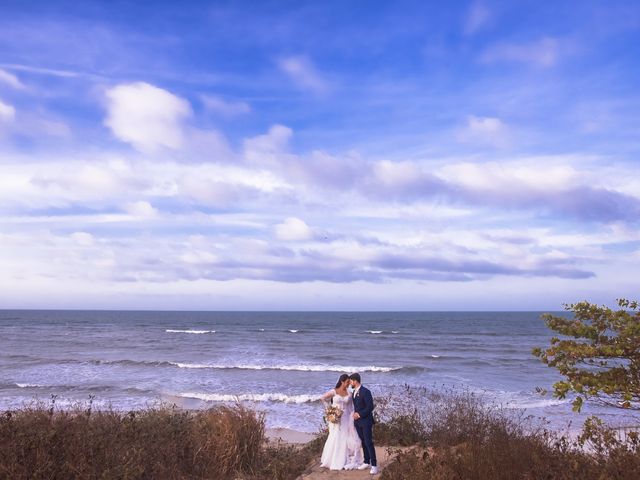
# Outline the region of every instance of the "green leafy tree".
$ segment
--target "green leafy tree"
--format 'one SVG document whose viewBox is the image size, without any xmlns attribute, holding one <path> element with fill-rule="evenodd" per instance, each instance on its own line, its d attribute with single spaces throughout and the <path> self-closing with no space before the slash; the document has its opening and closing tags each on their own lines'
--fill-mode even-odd
<svg viewBox="0 0 640 480">
<path fill-rule="evenodd" d="M 580 411 L 585 399 L 591 399 L 610 405 L 623 408 L 640 410 L 640 311 L 638 302 L 621 299 L 618 303 L 620 309 L 613 310 L 604 306 L 599 306 L 585 301 L 564 306 L 565 310 L 573 312 L 575 318 L 568 318 L 546 314 L 542 316 L 550 329 L 567 338 L 552 337 L 549 348 L 535 348 L 532 353 L 549 366 L 557 369 L 565 378 L 553 385 L 554 396 L 563 399 L 569 392 L 577 394 L 573 403 L 573 411 Z"/>
</svg>

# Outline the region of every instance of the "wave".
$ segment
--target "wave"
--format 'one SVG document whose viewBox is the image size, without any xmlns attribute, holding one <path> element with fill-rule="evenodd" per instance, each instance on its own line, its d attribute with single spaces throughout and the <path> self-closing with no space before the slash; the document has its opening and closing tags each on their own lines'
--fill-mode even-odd
<svg viewBox="0 0 640 480">
<path fill-rule="evenodd" d="M 234 363 L 194 363 L 184 362 L 139 360 L 122 359 L 118 360 L 55 360 L 56 363 L 78 363 L 76 364 L 89 363 L 95 365 L 129 366 L 134 367 L 175 367 L 187 369 L 235 370 L 266 370 L 287 371 L 310 372 L 368 372 L 385 373 L 401 371 L 415 371 L 416 368 L 421 369 L 421 367 L 361 365 L 360 366 L 348 365 L 318 364 L 281 364 L 271 365 L 243 363 L 232 364 Z"/>
<path fill-rule="evenodd" d="M 90 364 L 98 366 L 135 367 L 151 367 L 194 369 L 227 370 L 280 371 L 303 372 L 360 372 L 389 373 L 396 372 L 413 373 L 425 370 L 423 366 L 395 366 L 361 365 L 311 364 L 270 364 L 234 363 L 199 363 L 168 361 L 138 360 L 125 359 L 109 360 L 102 360 L 94 359 L 90 360 L 76 359 L 51 359 L 44 361 L 61 364 Z M 20 388 L 37 387 L 44 386 L 26 384 L 19 384 Z M 438 358 L 432 354 L 431 358 Z"/>
<path fill-rule="evenodd" d="M 368 330 L 365 332 L 372 334 L 382 334 L 383 332 L 384 331 L 376 330 Z"/>
<path fill-rule="evenodd" d="M 291 330 L 287 330 L 291 333 L 297 333 L 301 330 L 293 329 L 289 329 Z"/>
<path fill-rule="evenodd" d="M 214 330 L 196 330 L 188 329 L 190 330 L 178 329 L 166 329 L 165 332 L 168 333 L 176 333 L 197 334 L 201 334 L 216 333 L 216 331 Z"/>
<path fill-rule="evenodd" d="M 403 367 L 364 366 L 321 365 L 268 365 L 246 364 L 226 365 L 228 364 L 211 364 L 189 363 L 167 362 L 180 368 L 197 369 L 237 370 L 274 370 L 291 371 L 322 372 L 330 371 L 339 372 L 380 372 L 384 373 L 401 370 Z"/>
<path fill-rule="evenodd" d="M 160 366 L 174 366 L 174 362 L 164 361 L 155 361 L 133 360 L 124 359 L 122 360 L 91 360 L 89 363 L 96 365 L 111 365 L 134 366 L 151 366 L 155 367 Z"/>
<path fill-rule="evenodd" d="M 564 404 L 569 402 L 569 400 L 546 399 L 542 400 L 529 400 L 513 401 L 507 402 L 508 406 L 512 406 L 516 408 L 541 408 L 560 405 Z"/>
<path fill-rule="evenodd" d="M 275 402 L 301 404 L 319 402 L 322 396 L 318 395 L 289 395 L 281 393 L 244 394 L 233 395 L 227 394 L 217 394 L 190 392 L 187 392 L 177 395 L 184 398 L 192 398 L 206 401 L 219 402 L 235 402 L 239 401 L 260 402 Z"/>
<path fill-rule="evenodd" d="M 139 395 L 149 395 L 157 393 L 153 390 L 129 386 L 129 387 L 113 385 L 70 385 L 64 384 L 48 385 L 33 383 L 14 383 L 16 387 L 25 389 L 29 388 L 46 389 L 50 391 L 61 392 L 61 391 L 72 392 L 119 393 L 123 393 Z"/>
</svg>

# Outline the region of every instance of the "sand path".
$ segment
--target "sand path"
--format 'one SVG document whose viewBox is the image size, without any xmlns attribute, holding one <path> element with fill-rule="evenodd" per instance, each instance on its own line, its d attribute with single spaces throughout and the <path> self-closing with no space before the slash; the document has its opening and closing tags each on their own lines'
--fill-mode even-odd
<svg viewBox="0 0 640 480">
<path fill-rule="evenodd" d="M 297 480 L 326 480 L 333 479 L 338 480 L 375 479 L 380 477 L 380 475 L 371 475 L 368 469 L 361 471 L 356 470 L 350 471 L 333 471 L 320 467 L 318 461 L 316 464 L 310 467 L 303 474 L 299 476 Z M 376 454 L 380 473 L 392 458 L 389 454 L 386 447 L 376 447 Z"/>
</svg>

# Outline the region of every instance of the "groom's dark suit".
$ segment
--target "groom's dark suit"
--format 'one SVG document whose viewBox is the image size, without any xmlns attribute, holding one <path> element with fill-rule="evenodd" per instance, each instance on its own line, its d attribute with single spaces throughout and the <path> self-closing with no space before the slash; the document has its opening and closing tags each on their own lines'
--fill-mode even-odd
<svg viewBox="0 0 640 480">
<path fill-rule="evenodd" d="M 376 454 L 373 439 L 373 429 L 374 421 L 373 414 L 374 404 L 371 392 L 366 388 L 361 385 L 359 389 L 353 395 L 354 411 L 359 414 L 360 418 L 354 421 L 355 427 L 362 444 L 364 458 L 364 462 L 373 466 L 377 466 Z"/>
</svg>

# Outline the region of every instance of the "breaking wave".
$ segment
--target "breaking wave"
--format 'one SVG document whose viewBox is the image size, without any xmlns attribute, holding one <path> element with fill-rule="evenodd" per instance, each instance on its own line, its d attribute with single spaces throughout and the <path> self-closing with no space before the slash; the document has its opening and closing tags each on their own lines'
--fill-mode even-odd
<svg viewBox="0 0 640 480">
<path fill-rule="evenodd" d="M 234 402 L 238 401 L 261 402 L 275 402 L 301 404 L 308 403 L 319 402 L 321 398 L 319 395 L 289 395 L 281 393 L 242 394 L 235 395 L 225 394 L 217 394 L 190 392 L 186 392 L 177 395 L 184 398 L 192 398 L 206 401 L 219 402 Z"/>
<path fill-rule="evenodd" d="M 167 362 L 180 368 L 199 369 L 212 369 L 223 370 L 227 369 L 248 370 L 274 370 L 291 371 L 324 372 L 331 371 L 338 372 L 389 372 L 401 370 L 403 367 L 365 366 L 322 365 L 268 365 L 246 364 L 235 364 L 231 365 L 223 364 L 179 363 L 181 362 Z"/>
<path fill-rule="evenodd" d="M 166 329 L 165 332 L 168 333 L 175 333 L 196 334 L 203 334 L 214 333 L 217 331 L 213 330 L 199 330 L 187 329 L 189 330 L 181 329 Z"/>
</svg>

